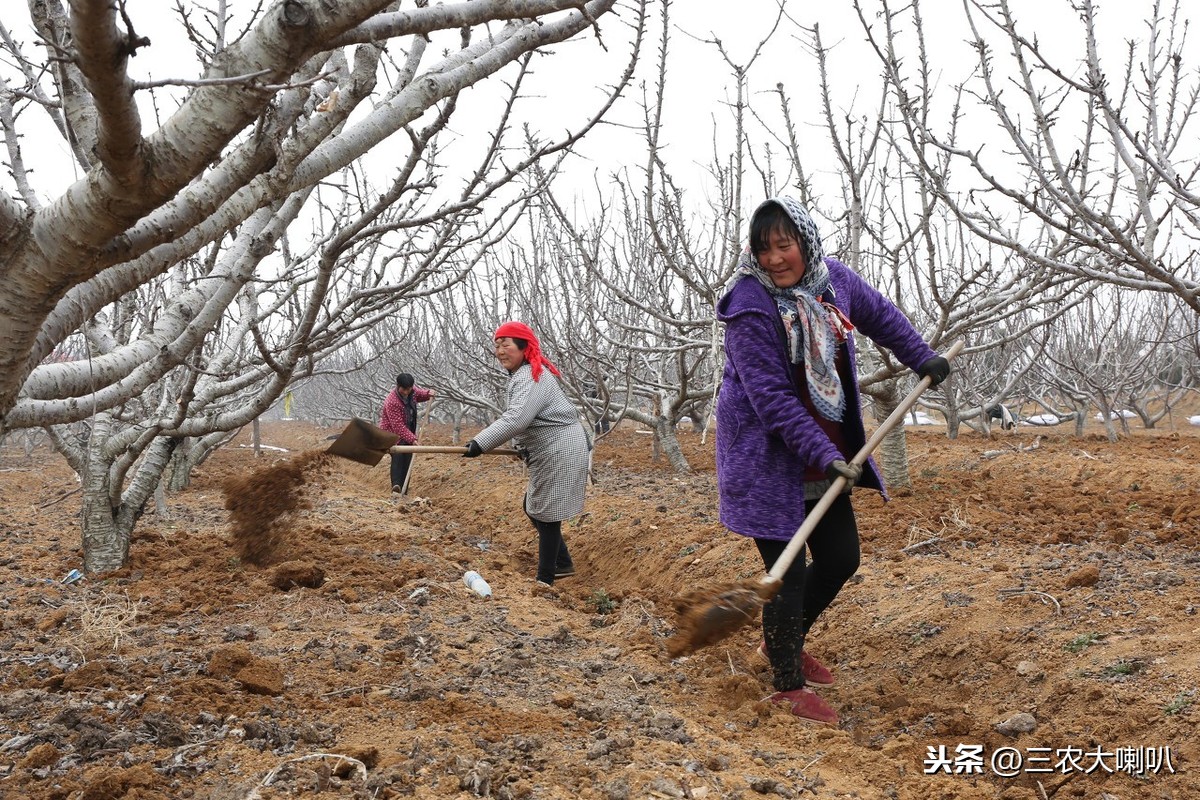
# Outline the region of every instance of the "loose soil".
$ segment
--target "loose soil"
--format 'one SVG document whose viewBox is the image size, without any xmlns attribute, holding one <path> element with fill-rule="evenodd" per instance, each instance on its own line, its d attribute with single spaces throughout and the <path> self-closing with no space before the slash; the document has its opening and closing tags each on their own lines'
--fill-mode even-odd
<svg viewBox="0 0 1200 800">
<path fill-rule="evenodd" d="M 680 598 L 698 590 L 757 579 L 765 572 L 753 546 L 717 524 L 712 441 L 681 433 L 694 473 L 680 476 L 652 458 L 648 436 L 622 428 L 599 441 L 585 514 L 565 527 L 578 573 L 543 596 L 532 595 L 536 539 L 520 508 L 524 467 L 510 459 L 416 456 L 408 498 L 392 499 L 385 461 L 374 468 L 320 457 L 330 431 L 292 422 L 263 424 L 263 442 L 289 451 L 252 453 L 248 432 L 211 457 L 161 516 L 149 509 L 136 530 L 127 569 L 63 584 L 80 560 L 78 484 L 53 452 L 0 448 L 4 549 L 0 563 L 0 796 L 11 799 L 346 797 L 645 798 L 819 797 L 906 800 L 1199 798 L 1200 621 L 1200 430 L 1139 431 L 1117 443 L 1044 431 L 947 439 L 932 430 L 909 431 L 913 486 L 886 503 L 868 491 L 854 495 L 863 537 L 863 566 L 809 636 L 810 651 L 833 669 L 837 684 L 819 691 L 842 716 L 838 727 L 810 725 L 763 701 L 772 688 L 754 624 L 681 659 L 667 655 Z M 991 762 L 1005 748 L 1034 761 L 1006 777 Z M 495 594 L 484 600 L 462 585 L 468 568 L 484 574 Z M 449 430 L 432 425 L 422 440 L 448 443 Z M 964 747 L 981 746 L 984 766 L 976 772 Z"/>
</svg>

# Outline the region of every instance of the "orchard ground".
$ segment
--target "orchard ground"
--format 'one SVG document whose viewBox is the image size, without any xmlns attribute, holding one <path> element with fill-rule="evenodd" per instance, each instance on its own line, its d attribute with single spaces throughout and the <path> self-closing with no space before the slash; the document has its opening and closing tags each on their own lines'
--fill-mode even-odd
<svg viewBox="0 0 1200 800">
<path fill-rule="evenodd" d="M 912 488 L 885 503 L 868 491 L 854 495 L 864 542 L 862 568 L 809 637 L 810 650 L 833 669 L 837 682 L 820 692 L 842 715 L 837 728 L 808 724 L 761 700 L 772 690 L 754 626 L 681 660 L 666 656 L 676 600 L 691 590 L 763 574 L 754 546 L 717 523 L 712 438 L 680 434 L 694 473 L 679 476 L 651 455 L 650 437 L 623 427 L 599 441 L 585 515 L 565 527 L 578 572 L 548 596 L 531 597 L 537 540 L 521 509 L 523 465 L 501 457 L 417 456 L 407 499 L 390 497 L 386 460 L 375 468 L 312 457 L 336 431 L 290 422 L 263 424 L 262 442 L 278 448 L 255 457 L 247 430 L 198 469 L 189 489 L 167 498 L 165 517 L 149 510 L 136 529 L 128 569 L 71 583 L 61 579 L 81 563 L 77 482 L 49 450 L 0 449 L 5 552 L 0 557 L 0 797 L 14 799 L 331 797 L 684 798 L 816 797 L 909 800 L 1200 798 L 1200 616 L 1200 428 L 1139 432 L 1112 445 L 1098 434 L 1075 440 L 1064 428 L 947 439 L 936 430 L 909 429 Z M 227 507 L 226 491 L 295 458 L 306 460 L 300 502 L 277 518 L 269 548 L 248 548 Z M 489 600 L 474 595 L 460 580 L 468 568 L 481 572 L 495 591 Z M 449 429 L 425 430 L 423 444 L 449 442 Z"/>
</svg>

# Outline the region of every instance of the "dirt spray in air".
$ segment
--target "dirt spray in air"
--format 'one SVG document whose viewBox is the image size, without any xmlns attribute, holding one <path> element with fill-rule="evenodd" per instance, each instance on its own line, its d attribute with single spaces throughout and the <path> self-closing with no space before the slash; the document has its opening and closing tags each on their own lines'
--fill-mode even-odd
<svg viewBox="0 0 1200 800">
<path fill-rule="evenodd" d="M 277 561 L 287 539 L 286 515 L 310 506 L 303 492 L 307 483 L 321 474 L 321 469 L 329 464 L 333 457 L 324 451 L 308 451 L 290 460 L 278 463 L 257 471 L 225 481 L 222 488 L 225 499 L 225 507 L 230 513 L 234 547 L 241 561 L 261 566 Z"/>
</svg>

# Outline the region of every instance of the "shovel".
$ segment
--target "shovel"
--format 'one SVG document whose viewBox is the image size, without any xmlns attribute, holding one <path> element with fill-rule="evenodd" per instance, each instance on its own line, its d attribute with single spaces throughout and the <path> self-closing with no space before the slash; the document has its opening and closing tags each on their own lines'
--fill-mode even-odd
<svg viewBox="0 0 1200 800">
<path fill-rule="evenodd" d="M 354 417 L 341 434 L 328 446 L 327 453 L 370 466 L 378 464 L 385 454 L 420 453 L 445 453 L 464 454 L 467 450 L 467 446 L 442 446 L 396 445 L 397 435 L 384 430 L 362 419 Z M 519 456 L 519 452 L 513 449 L 495 448 L 485 454 Z"/>
<path fill-rule="evenodd" d="M 757 580 L 696 592 L 677 605 L 679 621 L 676 632 L 667 643 L 668 654 L 674 658 L 722 640 L 744 625 L 755 619 L 762 607 L 778 593 L 784 576 L 824 514 L 846 487 L 847 479 L 839 475 L 832 483 L 806 517 L 768 573 Z M 927 377 L 922 379 L 878 428 L 850 462 L 862 466 L 884 437 L 900 422 L 933 379 Z M 952 360 L 963 348 L 964 342 L 959 340 L 943 355 Z"/>
<path fill-rule="evenodd" d="M 403 497 L 407 495 L 409 483 L 415 465 L 410 463 L 409 468 L 406 473 L 401 489 L 400 493 Z M 421 426 L 423 428 L 427 428 L 433 401 L 429 400 L 426 404 L 425 411 Z"/>
</svg>

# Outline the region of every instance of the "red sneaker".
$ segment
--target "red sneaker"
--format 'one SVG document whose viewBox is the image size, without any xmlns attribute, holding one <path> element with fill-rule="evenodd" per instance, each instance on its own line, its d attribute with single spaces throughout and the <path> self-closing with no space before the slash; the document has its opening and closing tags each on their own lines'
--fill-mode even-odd
<svg viewBox="0 0 1200 800">
<path fill-rule="evenodd" d="M 807 684 L 822 686 L 829 686 L 834 684 L 834 677 L 828 668 L 805 651 L 802 651 L 801 656 L 802 673 Z"/>
<path fill-rule="evenodd" d="M 834 676 L 828 668 L 805 651 L 802 651 L 801 658 L 802 673 L 807 684 L 822 686 L 832 686 L 835 682 Z M 769 661 L 766 649 L 766 644 L 764 640 L 756 650 L 756 654 L 765 660 Z"/>
<path fill-rule="evenodd" d="M 834 725 L 838 724 L 838 716 L 832 707 L 810 689 L 806 688 L 802 688 L 783 692 L 777 692 L 766 698 L 767 702 L 787 707 L 793 715 L 808 720 L 826 724 Z"/>
</svg>

